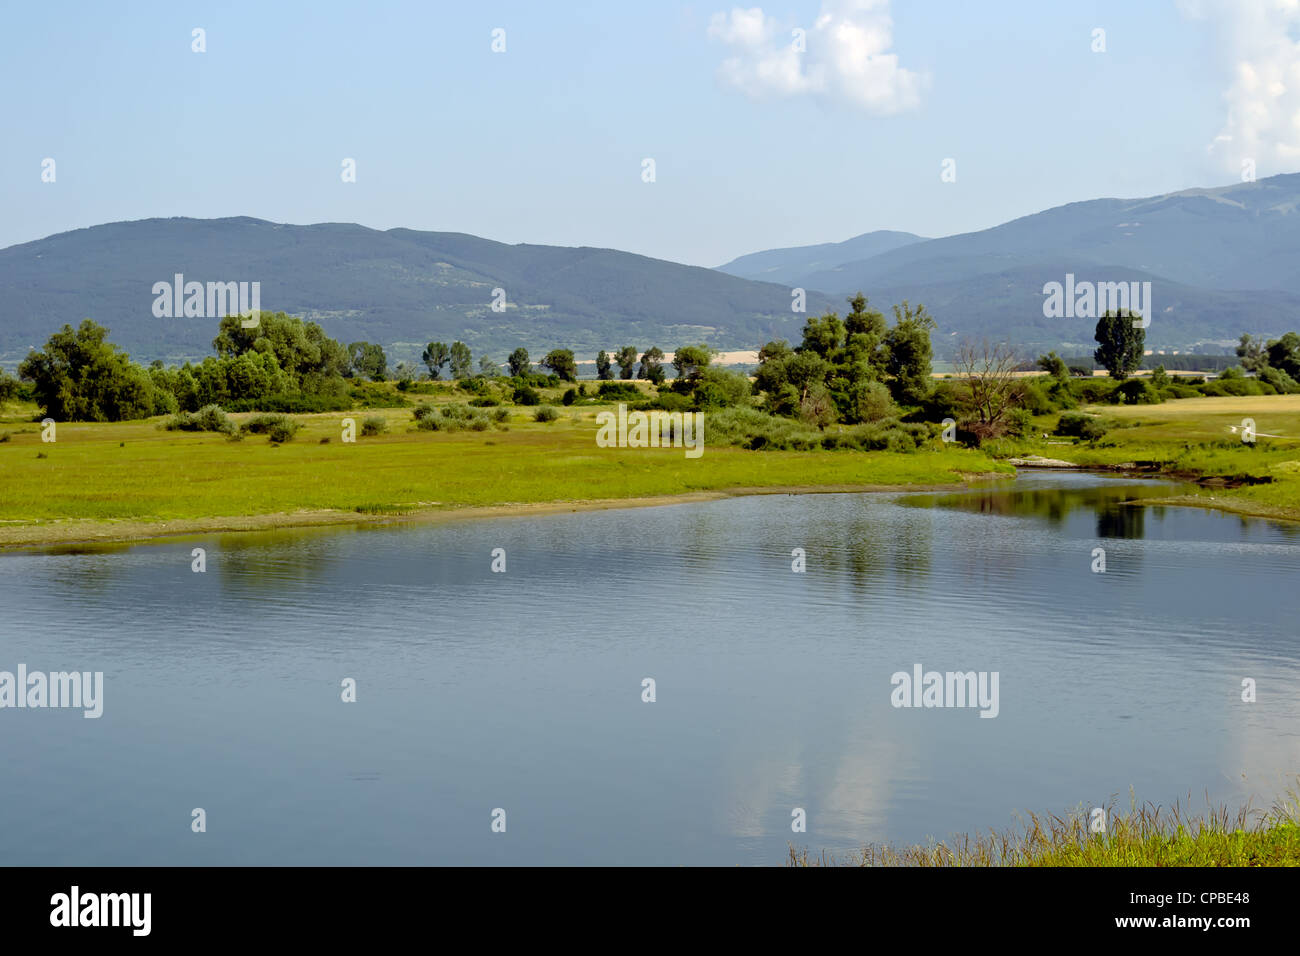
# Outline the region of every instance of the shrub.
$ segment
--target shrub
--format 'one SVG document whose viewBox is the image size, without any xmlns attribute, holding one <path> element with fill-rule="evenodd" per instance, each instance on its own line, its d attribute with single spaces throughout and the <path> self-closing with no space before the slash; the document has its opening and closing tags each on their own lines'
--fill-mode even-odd
<svg viewBox="0 0 1300 956">
<path fill-rule="evenodd" d="M 500 406 L 500 400 L 490 397 L 479 397 L 470 401 L 469 406 L 483 408 Z"/>
<path fill-rule="evenodd" d="M 377 416 L 368 416 L 363 420 L 361 430 L 362 436 L 375 436 L 384 433 L 387 429 L 387 423 L 384 418 Z"/>
<path fill-rule="evenodd" d="M 1067 412 L 1060 416 L 1055 433 L 1062 436 L 1094 441 L 1104 436 L 1107 431 L 1106 425 L 1097 417 L 1081 413 Z"/>
<path fill-rule="evenodd" d="M 179 412 L 174 414 L 160 426 L 167 430 L 198 431 L 207 431 L 223 433 L 229 435 L 237 433 L 238 429 L 234 422 L 228 417 L 221 407 L 214 404 L 204 406 L 196 412 Z"/>
<path fill-rule="evenodd" d="M 282 414 L 261 414 L 253 417 L 244 422 L 241 428 L 245 433 L 264 434 L 269 434 L 275 427 L 284 425 L 287 423 L 292 424 L 292 420 Z"/>
<path fill-rule="evenodd" d="M 1121 383 L 1112 393 L 1112 401 L 1119 403 L 1131 405 L 1144 404 L 1159 404 L 1162 400 L 1157 389 L 1149 382 L 1141 379 L 1133 378 Z"/>
<path fill-rule="evenodd" d="M 416 406 L 413 410 L 413 417 L 418 423 L 437 418 L 437 410 L 431 405 L 422 403 Z"/>
<path fill-rule="evenodd" d="M 1018 437 L 1023 437 L 1032 433 L 1032 414 L 1027 408 L 1016 408 L 1007 413 L 1005 417 L 1006 430 L 1008 434 Z"/>
<path fill-rule="evenodd" d="M 534 420 L 538 422 L 550 422 L 555 421 L 558 417 L 558 411 L 552 406 L 546 405 L 538 408 L 534 414 Z"/>
<path fill-rule="evenodd" d="M 515 388 L 513 395 L 513 401 L 517 404 L 523 406 L 537 406 L 541 404 L 541 398 L 537 391 L 529 386 L 526 385 Z"/>
<path fill-rule="evenodd" d="M 504 423 L 508 421 L 510 416 L 510 413 L 508 409 L 504 407 L 495 408 L 491 415 L 491 419 L 497 423 Z"/>
<path fill-rule="evenodd" d="M 616 401 L 641 401 L 644 397 L 643 393 L 634 385 L 628 382 L 620 382 L 607 381 L 600 384 L 597 394 L 599 398 Z"/>
<path fill-rule="evenodd" d="M 577 394 L 576 389 L 572 388 L 567 389 L 562 396 L 562 404 L 565 406 L 571 406 L 577 398 Z"/>
<path fill-rule="evenodd" d="M 287 419 L 271 426 L 268 435 L 269 441 L 273 444 L 280 444 L 291 440 L 301 426 L 297 422 Z"/>
</svg>

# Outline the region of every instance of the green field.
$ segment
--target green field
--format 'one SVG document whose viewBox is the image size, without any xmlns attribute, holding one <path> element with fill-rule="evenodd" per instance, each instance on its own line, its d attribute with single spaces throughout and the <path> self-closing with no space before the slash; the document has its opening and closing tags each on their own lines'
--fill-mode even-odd
<svg viewBox="0 0 1300 956">
<path fill-rule="evenodd" d="M 0 545 L 95 537 L 136 537 L 190 530 L 313 523 L 492 506 L 655 498 L 724 491 L 790 488 L 817 489 L 950 484 L 974 474 L 1014 471 L 976 451 L 940 446 L 914 454 L 757 451 L 708 444 L 707 419 L 704 456 L 688 460 L 681 449 L 612 449 L 595 445 L 597 407 L 561 410 L 557 422 L 534 423 L 531 409 L 513 408 L 507 430 L 432 432 L 414 430 L 410 408 L 292 416 L 304 426 L 290 442 L 274 446 L 261 434 L 230 442 L 221 434 L 161 430 L 157 419 L 111 424 L 59 423 L 56 442 L 43 444 L 33 407 L 8 407 L 0 416 L 0 471 Z M 377 415 L 387 420 L 388 432 L 374 437 L 360 437 L 362 419 Z M 357 422 L 356 443 L 341 441 L 341 421 L 349 416 Z M 277 515 L 267 522 L 243 524 L 229 519 Z"/>
<path fill-rule="evenodd" d="M 1158 469 L 1173 476 L 1202 480 L 1203 487 L 1180 502 L 1276 518 L 1300 520 L 1300 395 L 1214 397 L 1174 400 L 1158 405 L 1118 406 L 1089 406 L 1080 410 L 1111 420 L 1113 426 L 1104 438 L 1094 443 L 1076 442 L 1052 436 L 1058 416 L 1045 416 L 1034 419 L 1035 434 L 1048 433 L 1049 438 L 999 443 L 996 450 L 1003 456 L 1032 454 L 1068 461 L 1084 466 L 1113 467 L 1130 463 Z M 1258 440 L 1252 445 L 1242 442 L 1240 428 L 1247 417 L 1254 420 Z"/>
</svg>

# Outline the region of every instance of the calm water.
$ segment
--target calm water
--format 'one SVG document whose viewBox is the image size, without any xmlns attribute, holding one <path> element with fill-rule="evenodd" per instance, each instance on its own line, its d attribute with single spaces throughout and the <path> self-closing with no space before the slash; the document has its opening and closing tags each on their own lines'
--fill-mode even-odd
<svg viewBox="0 0 1300 956">
<path fill-rule="evenodd" d="M 10 864 L 491 864 L 496 863 L 781 864 L 790 841 L 819 850 L 1011 825 L 1016 810 L 1062 811 L 1136 791 L 1141 800 L 1268 804 L 1300 775 L 1300 529 L 1197 510 L 1119 504 L 1169 486 L 1089 475 L 1025 473 L 1012 485 L 960 494 L 770 496 L 656 508 L 418 526 L 204 537 L 86 553 L 29 553 L 0 556 L 0 669 L 105 671 L 104 716 L 90 721 L 74 710 L 0 710 L 0 860 Z M 927 670 L 998 671 L 1000 712 L 892 707 L 890 675 L 920 663 Z M 191 548 L 207 548 L 207 573 L 191 573 Z M 807 810 L 808 833 L 790 832 L 793 807 Z M 490 573 L 491 549 L 506 549 L 507 573 Z M 207 833 L 190 832 L 193 807 L 207 810 Z M 806 549 L 807 573 L 791 573 L 791 549 Z M 342 703 L 340 681 L 356 678 L 358 702 Z M 1257 702 L 1241 702 L 1241 678 L 1257 680 Z M 492 809 L 506 809 L 507 833 L 490 832 Z M 1106 574 L 1091 573 L 1094 547 L 1106 549 Z M 642 678 L 655 679 L 657 701 L 642 702 Z"/>
</svg>

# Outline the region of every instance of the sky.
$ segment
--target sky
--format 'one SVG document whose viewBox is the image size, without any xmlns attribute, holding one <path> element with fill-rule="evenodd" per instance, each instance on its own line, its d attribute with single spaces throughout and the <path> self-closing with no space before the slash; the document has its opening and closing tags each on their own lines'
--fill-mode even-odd
<svg viewBox="0 0 1300 956">
<path fill-rule="evenodd" d="M 977 230 L 1064 203 L 1103 197 L 1135 197 L 1241 181 L 1244 161 L 1261 177 L 1300 170 L 1300 0 L 1124 0 L 1117 2 L 914 0 L 787 0 L 740 7 L 721 2 L 405 3 L 368 2 L 64 3 L 9 3 L 0 14 L 0 248 L 103 222 L 174 216 L 246 216 L 291 223 L 337 222 L 469 233 L 504 242 L 608 247 L 706 267 L 766 248 L 836 241 L 881 228 L 938 236 Z"/>
</svg>

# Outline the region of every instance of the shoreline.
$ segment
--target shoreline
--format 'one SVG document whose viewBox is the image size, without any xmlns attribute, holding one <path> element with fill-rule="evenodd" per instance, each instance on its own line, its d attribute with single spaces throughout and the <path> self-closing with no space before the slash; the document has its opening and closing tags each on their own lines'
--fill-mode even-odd
<svg viewBox="0 0 1300 956">
<path fill-rule="evenodd" d="M 329 509 L 172 519 L 58 519 L 46 523 L 0 525 L 0 553 L 64 546 L 139 543 L 205 534 L 355 526 L 396 525 L 607 510 L 666 506 L 753 496 L 770 495 L 914 492 L 962 490 L 972 483 L 1012 477 L 997 473 L 981 473 L 964 476 L 962 482 L 903 484 L 845 484 L 736 487 L 659 496 L 508 503 L 454 507 L 429 507 L 389 513 L 367 513 Z"/>
</svg>

